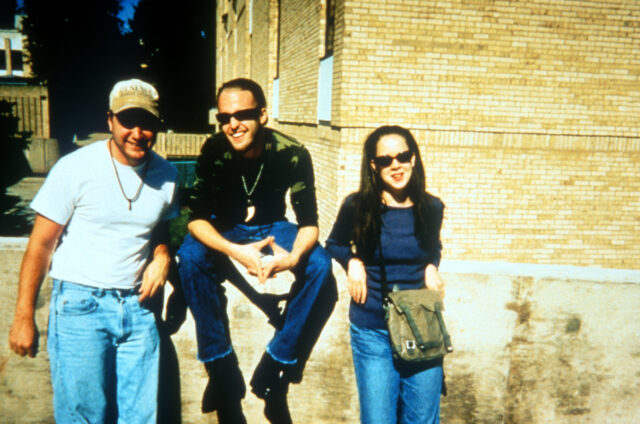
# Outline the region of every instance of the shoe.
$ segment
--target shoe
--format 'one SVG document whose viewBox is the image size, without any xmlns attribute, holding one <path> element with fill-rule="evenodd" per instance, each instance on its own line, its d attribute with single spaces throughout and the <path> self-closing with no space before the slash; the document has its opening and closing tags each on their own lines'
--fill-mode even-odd
<svg viewBox="0 0 640 424">
<path fill-rule="evenodd" d="M 233 351 L 230 355 L 205 363 L 205 368 L 209 376 L 209 380 L 203 394 L 202 403 L 202 412 L 207 413 L 217 411 L 218 421 L 221 424 L 246 424 L 246 420 L 243 414 L 242 409 L 241 401 L 244 397 L 246 392 L 246 387 L 238 363 L 236 355 Z"/>
<path fill-rule="evenodd" d="M 287 398 L 289 382 L 286 377 L 285 372 L 286 365 L 273 359 L 270 354 L 265 352 L 255 370 L 250 383 L 252 392 L 259 398 L 265 400 L 264 414 L 271 424 L 288 424 L 292 423 L 290 412 L 288 408 Z"/>
<path fill-rule="evenodd" d="M 272 388 L 264 399 L 265 401 L 264 414 L 271 424 L 292 424 L 292 421 L 287 401 L 288 388 L 289 384 L 281 378 L 281 381 Z"/>
<path fill-rule="evenodd" d="M 260 399 L 265 399 L 271 390 L 278 382 L 281 379 L 283 364 L 273 359 L 271 355 L 265 352 L 255 370 L 250 383 L 252 392 Z"/>
</svg>

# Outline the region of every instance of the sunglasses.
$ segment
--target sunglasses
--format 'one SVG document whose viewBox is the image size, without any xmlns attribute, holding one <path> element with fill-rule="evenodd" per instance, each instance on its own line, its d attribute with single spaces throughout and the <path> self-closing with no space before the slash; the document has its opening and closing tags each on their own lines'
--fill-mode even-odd
<svg viewBox="0 0 640 424">
<path fill-rule="evenodd" d="M 410 162 L 413 155 L 411 151 L 407 150 L 400 153 L 394 156 L 387 155 L 379 156 L 374 157 L 372 160 L 376 167 L 383 168 L 389 167 L 393 162 L 395 158 L 399 163 L 405 164 Z"/>
<path fill-rule="evenodd" d="M 134 109 L 130 109 L 121 112 L 115 115 L 120 124 L 125 128 L 131 130 L 138 126 L 141 130 L 156 131 L 160 125 L 159 119 L 149 113 L 142 110 Z"/>
<path fill-rule="evenodd" d="M 258 120 L 260 117 L 262 112 L 260 107 L 256 107 L 256 108 L 237 111 L 233 113 L 217 113 L 216 118 L 221 125 L 225 125 L 229 123 L 232 117 L 239 121 L 254 120 Z"/>
</svg>

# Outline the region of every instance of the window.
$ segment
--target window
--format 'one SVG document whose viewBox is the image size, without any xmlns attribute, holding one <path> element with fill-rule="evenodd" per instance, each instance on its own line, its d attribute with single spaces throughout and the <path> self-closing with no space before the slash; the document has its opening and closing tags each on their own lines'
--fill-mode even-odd
<svg viewBox="0 0 640 424">
<path fill-rule="evenodd" d="M 23 69 L 23 56 L 22 51 L 16 50 L 12 50 L 11 53 L 11 66 L 13 71 L 22 71 Z"/>
<path fill-rule="evenodd" d="M 327 0 L 326 9 L 326 17 L 325 40 L 325 57 L 332 56 L 334 47 L 335 35 L 335 0 Z"/>
<path fill-rule="evenodd" d="M 333 66 L 333 56 L 329 56 L 320 60 L 318 87 L 317 119 L 321 123 L 327 123 L 331 121 L 332 86 Z"/>
<path fill-rule="evenodd" d="M 273 90 L 272 111 L 272 117 L 276 120 L 279 116 L 279 78 L 275 78 L 273 82 Z"/>
</svg>

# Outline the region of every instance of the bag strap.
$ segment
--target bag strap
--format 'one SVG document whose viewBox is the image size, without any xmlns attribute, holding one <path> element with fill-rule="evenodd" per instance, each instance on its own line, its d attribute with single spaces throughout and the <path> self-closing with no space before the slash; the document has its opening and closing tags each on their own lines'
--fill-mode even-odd
<svg viewBox="0 0 640 424">
<path fill-rule="evenodd" d="M 382 299 L 383 303 L 383 307 L 388 307 L 389 300 L 388 295 L 389 290 L 388 289 L 388 284 L 387 280 L 384 255 L 383 254 L 382 240 L 381 239 L 382 227 L 380 230 L 379 244 L 381 264 L 380 267 L 381 289 Z"/>
<path fill-rule="evenodd" d="M 435 306 L 435 312 L 443 337 L 445 347 L 448 352 L 452 352 L 453 349 L 450 336 L 446 328 L 442 314 L 442 308 L 440 303 L 436 301 Z"/>
<path fill-rule="evenodd" d="M 441 344 L 438 342 L 432 342 L 426 343 L 423 339 L 419 329 L 413 317 L 409 308 L 405 305 L 401 303 L 399 307 L 403 312 L 407 320 L 407 322 L 416 340 L 418 346 L 421 350 L 425 350 L 429 348 L 437 347 Z"/>
</svg>

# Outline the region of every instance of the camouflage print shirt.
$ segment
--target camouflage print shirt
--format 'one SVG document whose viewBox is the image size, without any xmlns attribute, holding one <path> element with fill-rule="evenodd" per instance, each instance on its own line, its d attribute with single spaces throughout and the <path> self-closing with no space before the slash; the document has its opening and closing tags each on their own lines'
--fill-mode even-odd
<svg viewBox="0 0 640 424">
<path fill-rule="evenodd" d="M 250 203 L 255 207 L 255 215 L 248 223 L 252 225 L 262 225 L 285 219 L 285 195 L 290 188 L 290 201 L 300 226 L 317 225 L 318 219 L 313 170 L 311 158 L 305 147 L 295 140 L 271 129 L 264 128 L 266 142 L 264 152 L 258 159 L 252 160 L 243 159 L 234 152 L 223 133 L 218 133 L 206 140 L 196 163 L 196 180 L 188 202 L 191 212 L 191 219 L 211 219 L 218 230 L 224 230 L 245 221 Z"/>
</svg>

